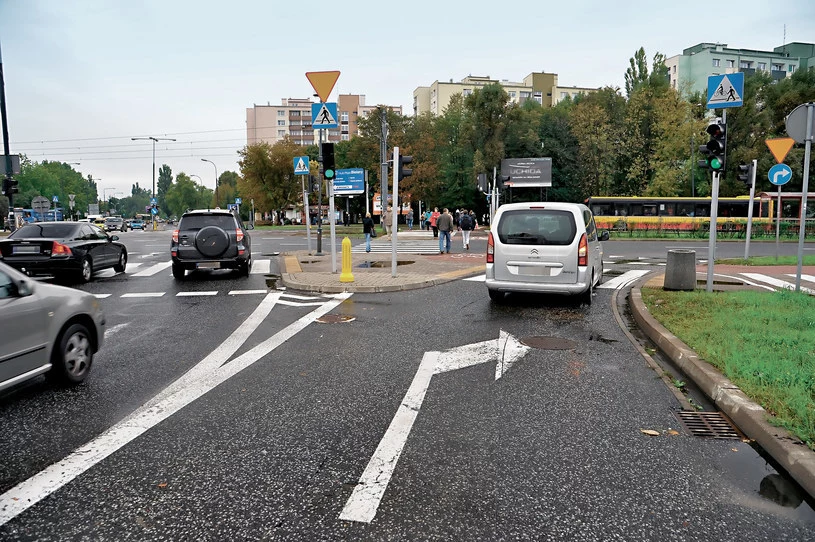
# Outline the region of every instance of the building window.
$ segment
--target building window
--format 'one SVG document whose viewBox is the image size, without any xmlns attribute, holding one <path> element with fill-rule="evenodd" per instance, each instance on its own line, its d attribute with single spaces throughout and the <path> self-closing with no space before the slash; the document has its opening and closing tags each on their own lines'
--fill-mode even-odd
<svg viewBox="0 0 815 542">
<path fill-rule="evenodd" d="M 290 114 L 290 116 L 300 116 L 300 111 L 296 110 L 293 110 L 289 112 Z"/>
<path fill-rule="evenodd" d="M 341 121 L 345 122 L 347 123 L 349 119 L 349 115 L 348 112 L 343 111 L 342 113 L 341 111 Z"/>
<path fill-rule="evenodd" d="M 673 65 L 672 68 L 672 72 L 675 73 L 676 73 L 677 66 L 675 65 Z"/>
<path fill-rule="evenodd" d="M 735 61 L 733 60 L 726 60 L 726 67 L 731 68 L 735 67 Z"/>
<path fill-rule="evenodd" d="M 791 73 L 793 73 L 795 70 L 796 66 L 792 64 L 789 64 L 788 67 L 789 69 L 787 70 Z"/>
<path fill-rule="evenodd" d="M 715 67 L 720 67 L 720 59 L 714 58 L 712 60 L 712 66 Z"/>
<path fill-rule="evenodd" d="M 752 61 L 740 61 L 739 66 L 742 69 L 748 69 L 752 68 Z"/>
<path fill-rule="evenodd" d="M 350 137 L 349 134 L 345 133 L 341 135 L 341 140 L 346 141 L 348 141 Z"/>
<path fill-rule="evenodd" d="M 758 65 L 758 70 L 765 71 L 766 71 L 766 63 L 762 62 L 759 62 Z"/>
<path fill-rule="evenodd" d="M 772 64 L 772 70 L 775 71 L 783 71 L 783 64 L 774 64 L 776 63 Z"/>
<path fill-rule="evenodd" d="M 520 94 L 520 98 L 523 99 L 527 99 L 531 97 L 531 93 L 526 91 L 521 91 Z"/>
<path fill-rule="evenodd" d="M 286 121 L 284 120 L 278 120 L 277 124 L 279 125 L 277 126 L 284 126 L 286 125 Z"/>
<path fill-rule="evenodd" d="M 568 97 L 569 96 L 568 92 L 561 92 L 560 95 L 560 99 L 564 99 Z"/>
<path fill-rule="evenodd" d="M 510 98 L 514 100 L 516 97 L 516 91 L 511 91 L 509 92 Z"/>
</svg>

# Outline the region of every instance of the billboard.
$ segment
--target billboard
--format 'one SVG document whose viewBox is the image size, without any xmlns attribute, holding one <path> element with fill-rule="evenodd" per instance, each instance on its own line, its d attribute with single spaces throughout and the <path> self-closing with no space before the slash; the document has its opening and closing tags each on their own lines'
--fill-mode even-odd
<svg viewBox="0 0 815 542">
<path fill-rule="evenodd" d="M 504 159 L 501 163 L 501 174 L 511 178 L 503 184 L 512 187 L 551 187 L 552 157 L 545 157 L 543 158 L 526 158 Z"/>
<path fill-rule="evenodd" d="M 365 194 L 365 170 L 362 168 L 350 168 L 348 169 L 338 169 L 336 172 L 336 177 L 333 182 L 334 194 L 336 196 Z"/>
</svg>

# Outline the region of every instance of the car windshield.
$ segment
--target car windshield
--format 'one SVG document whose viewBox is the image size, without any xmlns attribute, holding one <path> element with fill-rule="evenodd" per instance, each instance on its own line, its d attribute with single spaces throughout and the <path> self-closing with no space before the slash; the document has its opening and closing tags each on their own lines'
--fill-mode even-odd
<svg viewBox="0 0 815 542">
<path fill-rule="evenodd" d="M 569 211 L 550 209 L 522 209 L 524 210 L 508 211 L 502 217 L 498 229 L 498 237 L 503 244 L 552 245 L 570 245 L 574 239 L 576 232 L 576 226 L 573 214 Z"/>
<path fill-rule="evenodd" d="M 51 238 L 61 239 L 73 237 L 74 233 L 76 229 L 76 225 L 69 223 L 62 223 L 57 222 L 53 223 L 36 223 L 28 224 L 14 231 L 9 237 L 18 239 Z"/>
<path fill-rule="evenodd" d="M 234 218 L 230 215 L 221 215 L 210 214 L 206 215 L 190 215 L 182 217 L 179 229 L 186 230 L 198 230 L 207 226 L 216 226 L 226 230 L 235 228 L 235 223 Z"/>
</svg>

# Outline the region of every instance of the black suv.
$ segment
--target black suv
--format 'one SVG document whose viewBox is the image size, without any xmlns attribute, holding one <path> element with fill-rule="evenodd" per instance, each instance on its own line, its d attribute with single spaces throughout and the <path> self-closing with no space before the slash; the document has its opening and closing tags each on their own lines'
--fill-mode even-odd
<svg viewBox="0 0 815 542">
<path fill-rule="evenodd" d="M 182 216 L 172 236 L 171 246 L 172 274 L 177 279 L 183 279 L 187 270 L 200 269 L 237 269 L 242 276 L 248 276 L 252 266 L 251 249 L 251 239 L 247 231 L 254 228 L 251 224 L 245 226 L 239 217 L 227 210 L 190 210 Z"/>
</svg>

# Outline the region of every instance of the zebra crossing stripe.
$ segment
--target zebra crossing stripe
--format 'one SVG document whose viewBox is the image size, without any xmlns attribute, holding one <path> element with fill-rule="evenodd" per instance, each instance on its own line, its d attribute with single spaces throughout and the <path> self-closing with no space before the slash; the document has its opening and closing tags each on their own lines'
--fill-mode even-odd
<svg viewBox="0 0 815 542">
<path fill-rule="evenodd" d="M 815 276 L 806 274 L 802 274 L 801 276 L 802 280 L 806 280 L 806 281 L 815 283 Z M 787 276 L 795 278 L 797 274 L 789 274 L 785 275 Z"/>
<path fill-rule="evenodd" d="M 121 295 L 122 298 L 131 298 L 152 297 L 160 297 L 164 296 L 165 292 L 142 292 L 140 293 L 126 293 Z"/>
<path fill-rule="evenodd" d="M 270 273 L 270 267 L 271 261 L 268 259 L 262 259 L 260 260 L 255 260 L 252 265 L 251 274 L 266 274 Z"/>
<path fill-rule="evenodd" d="M 786 289 L 795 290 L 795 284 L 762 274 L 754 273 L 742 273 L 742 275 L 756 281 L 762 282 L 781 288 Z M 801 291 L 811 295 L 815 295 L 815 290 L 809 288 L 801 287 Z"/>
<path fill-rule="evenodd" d="M 104 299 L 111 296 L 113 294 L 92 294 L 98 299 Z"/>
<path fill-rule="evenodd" d="M 214 296 L 218 294 L 218 291 L 190 291 L 188 292 L 180 292 L 175 295 L 178 297 L 183 297 L 204 296 Z"/>
<path fill-rule="evenodd" d="M 162 263 L 155 264 L 143 270 L 138 272 L 133 275 L 135 277 L 145 277 L 152 276 L 168 268 L 172 265 L 172 262 L 160 262 Z"/>
<path fill-rule="evenodd" d="M 625 286 L 650 272 L 649 270 L 631 270 L 617 277 L 615 277 L 597 286 L 597 288 L 604 289 L 619 289 L 625 287 Z"/>
</svg>

